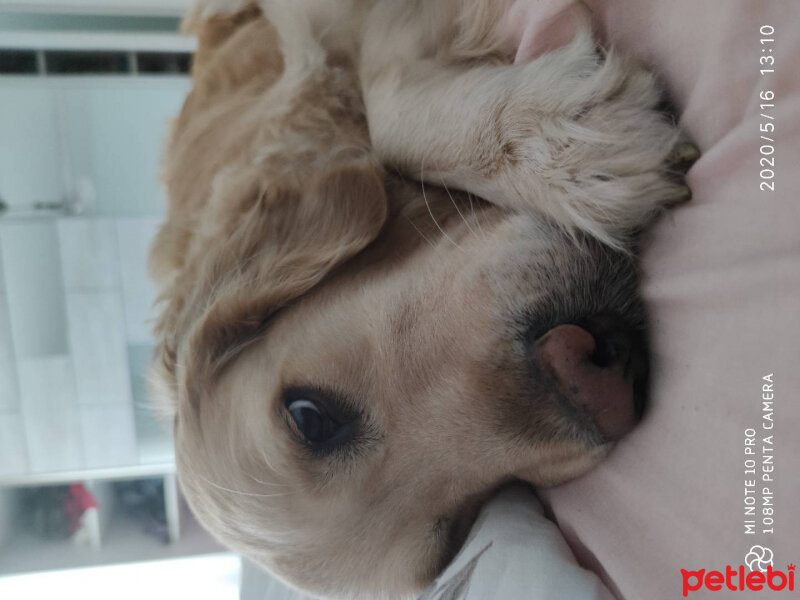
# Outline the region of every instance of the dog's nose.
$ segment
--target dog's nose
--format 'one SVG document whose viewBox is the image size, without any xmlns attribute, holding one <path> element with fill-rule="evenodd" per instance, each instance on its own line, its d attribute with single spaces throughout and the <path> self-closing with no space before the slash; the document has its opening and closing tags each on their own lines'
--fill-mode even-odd
<svg viewBox="0 0 800 600">
<path fill-rule="evenodd" d="M 563 398 L 592 420 L 600 434 L 608 440 L 618 439 L 632 429 L 641 415 L 648 368 L 646 348 L 642 335 L 632 328 L 626 327 L 615 317 L 600 316 L 588 319 L 580 325 L 566 324 L 553 328 L 535 342 L 534 358 L 544 375 L 550 378 Z"/>
</svg>

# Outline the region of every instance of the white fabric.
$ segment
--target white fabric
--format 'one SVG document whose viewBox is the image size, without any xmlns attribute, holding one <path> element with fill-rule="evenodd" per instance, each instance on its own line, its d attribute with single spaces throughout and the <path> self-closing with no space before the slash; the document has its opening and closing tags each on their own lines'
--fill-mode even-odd
<svg viewBox="0 0 800 600">
<path fill-rule="evenodd" d="M 418 600 L 611 600 L 613 596 L 594 574 L 578 565 L 558 528 L 545 517 L 541 505 L 529 487 L 520 484 L 504 489 L 484 507 L 475 524 L 465 545 L 450 565 Z M 290 589 L 250 562 L 243 560 L 240 600 L 305 600 L 309 597 Z"/>
<path fill-rule="evenodd" d="M 420 600 L 476 600 L 499 599 L 551 600 L 558 599 L 581 600 L 605 600 L 614 598 L 594 573 L 584 569 L 577 564 L 559 529 L 545 517 L 540 503 L 529 488 L 520 485 L 506 488 L 487 504 L 473 527 L 467 542 L 455 559 Z"/>
</svg>

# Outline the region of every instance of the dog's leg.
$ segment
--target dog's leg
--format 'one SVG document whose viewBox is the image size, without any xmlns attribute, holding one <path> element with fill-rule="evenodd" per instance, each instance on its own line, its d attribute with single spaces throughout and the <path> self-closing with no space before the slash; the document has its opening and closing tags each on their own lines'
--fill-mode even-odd
<svg viewBox="0 0 800 600">
<path fill-rule="evenodd" d="M 670 157 L 680 137 L 676 127 L 655 108 L 661 99 L 660 89 L 651 73 L 617 53 L 599 54 L 588 28 L 584 28 L 569 45 L 523 65 L 445 62 L 436 57 L 436 25 L 423 20 L 431 18 L 418 2 L 400 3 L 388 0 L 375 7 L 365 28 L 360 69 L 372 141 L 382 160 L 429 184 L 445 184 L 477 194 L 489 201 L 519 211 L 540 211 L 570 231 L 581 230 L 617 247 L 625 244 L 629 235 L 649 222 L 664 206 L 688 199 L 688 189 L 674 172 Z"/>
</svg>

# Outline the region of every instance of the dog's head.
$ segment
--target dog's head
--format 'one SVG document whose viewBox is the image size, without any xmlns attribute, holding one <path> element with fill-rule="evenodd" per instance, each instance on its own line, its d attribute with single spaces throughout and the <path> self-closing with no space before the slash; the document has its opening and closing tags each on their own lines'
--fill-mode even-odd
<svg viewBox="0 0 800 600">
<path fill-rule="evenodd" d="M 153 267 L 164 291 L 156 376 L 161 395 L 173 406 L 177 461 L 183 490 L 198 517 L 218 538 L 298 587 L 325 595 L 378 597 L 413 592 L 430 582 L 459 549 L 483 500 L 500 485 L 515 479 L 548 486 L 576 477 L 595 465 L 636 421 L 646 372 L 643 321 L 632 260 L 588 239 L 576 239 L 532 215 L 510 214 L 477 199 L 385 176 L 371 159 L 356 86 L 345 65 L 333 64 L 293 102 L 280 105 L 280 64 L 270 26 L 252 10 L 205 24 L 195 70 L 195 87 L 174 129 L 167 164 L 171 214 L 153 248 Z"/>
</svg>

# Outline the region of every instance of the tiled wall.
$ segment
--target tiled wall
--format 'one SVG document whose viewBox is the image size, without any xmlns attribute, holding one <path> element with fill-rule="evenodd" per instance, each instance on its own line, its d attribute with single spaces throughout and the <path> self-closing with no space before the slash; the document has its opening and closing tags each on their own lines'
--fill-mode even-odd
<svg viewBox="0 0 800 600">
<path fill-rule="evenodd" d="M 153 344 L 149 330 L 155 291 L 146 276 L 146 250 L 157 228 L 156 218 L 63 218 L 0 222 L 0 476 L 140 464 L 140 454 L 134 415 L 132 377 L 139 381 L 141 373 L 130 374 L 129 347 L 138 354 Z"/>
</svg>

